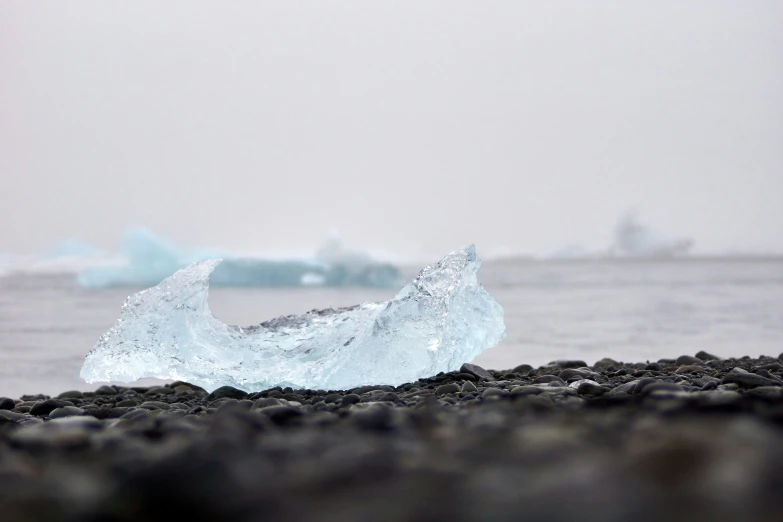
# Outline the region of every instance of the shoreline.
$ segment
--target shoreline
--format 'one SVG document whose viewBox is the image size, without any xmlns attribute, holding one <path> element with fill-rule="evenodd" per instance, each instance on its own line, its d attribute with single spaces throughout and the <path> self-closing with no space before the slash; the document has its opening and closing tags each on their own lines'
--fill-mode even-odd
<svg viewBox="0 0 783 522">
<path fill-rule="evenodd" d="M 488 371 L 474 365 L 400 386 L 368 386 L 339 392 L 274 388 L 250 394 L 226 386 L 210 393 L 183 382 L 154 387 L 101 387 L 92 392 L 65 391 L 57 398 L 29 394 L 18 399 L 0 398 L 0 517 L 4 520 L 169 520 L 157 506 L 165 502 L 166 513 L 194 520 L 341 520 L 518 520 L 521 512 L 529 519 L 659 520 L 663 517 L 695 517 L 706 520 L 766 520 L 783 509 L 779 471 L 783 466 L 783 357 L 719 359 L 703 353 L 635 365 L 604 359 L 587 368 L 583 361 L 560 361 L 536 369 L 524 364 L 505 371 Z"/>
</svg>

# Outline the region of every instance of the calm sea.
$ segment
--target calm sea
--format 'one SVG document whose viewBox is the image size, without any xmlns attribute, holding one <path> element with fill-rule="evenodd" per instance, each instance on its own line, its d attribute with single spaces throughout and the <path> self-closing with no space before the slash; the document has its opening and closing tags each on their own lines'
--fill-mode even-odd
<svg viewBox="0 0 783 522">
<path fill-rule="evenodd" d="M 562 262 L 505 261 L 485 263 L 479 278 L 506 311 L 507 338 L 501 345 L 482 354 L 475 362 L 487 368 L 510 368 L 522 363 L 542 364 L 555 359 L 578 358 L 591 363 L 603 357 L 635 362 L 707 351 L 723 357 L 746 355 L 777 355 L 783 351 L 783 260 L 574 261 Z M 56 394 L 69 389 L 95 389 L 77 377 L 84 356 L 100 335 L 112 325 L 130 289 L 86 290 L 78 286 L 73 275 L 16 274 L 0 277 L 0 396 L 17 397 L 24 393 Z M 250 325 L 281 314 L 298 313 L 317 308 L 352 305 L 362 301 L 389 299 L 395 292 L 366 289 L 264 289 L 214 288 L 210 294 L 210 307 L 218 318 L 231 324 Z"/>
</svg>

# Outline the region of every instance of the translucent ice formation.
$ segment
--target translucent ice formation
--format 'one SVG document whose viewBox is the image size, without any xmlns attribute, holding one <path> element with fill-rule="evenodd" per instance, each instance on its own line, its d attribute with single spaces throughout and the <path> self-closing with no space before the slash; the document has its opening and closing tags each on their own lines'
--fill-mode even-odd
<svg viewBox="0 0 783 522">
<path fill-rule="evenodd" d="M 338 240 L 333 237 L 318 253 L 315 259 L 272 260 L 249 257 L 230 256 L 225 253 L 207 250 L 185 251 L 141 228 L 133 228 L 126 232 L 123 249 L 127 263 L 116 266 L 94 266 L 81 271 L 78 276 L 78 283 L 85 288 L 131 287 L 143 287 L 155 285 L 178 270 L 193 263 L 220 257 L 223 261 L 211 276 L 211 284 L 221 286 L 291 287 L 302 286 L 351 286 L 394 287 L 401 283 L 400 271 L 392 264 L 377 262 L 365 255 L 346 250 Z"/>
<path fill-rule="evenodd" d="M 275 386 L 317 389 L 347 389 L 368 384 L 397 385 L 441 372 L 454 370 L 500 342 L 505 334 L 502 308 L 484 289 L 476 278 L 481 263 L 472 245 L 449 254 L 435 265 L 426 267 L 390 301 L 357 305 L 349 308 L 317 310 L 301 315 L 279 317 L 252 327 L 242 328 L 221 323 L 210 312 L 207 301 L 210 274 L 221 261 L 216 260 L 197 263 L 179 271 L 155 287 L 140 292 L 128 298 L 114 327 L 107 332 L 87 355 L 80 376 L 87 381 L 130 381 L 145 377 L 186 380 L 210 391 L 227 384 L 247 391 L 258 391 Z"/>
</svg>

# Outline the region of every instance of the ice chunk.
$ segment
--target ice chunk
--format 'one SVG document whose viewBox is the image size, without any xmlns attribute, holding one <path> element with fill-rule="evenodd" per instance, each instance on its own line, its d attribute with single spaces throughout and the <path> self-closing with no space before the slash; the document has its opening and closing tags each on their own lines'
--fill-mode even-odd
<svg viewBox="0 0 783 522">
<path fill-rule="evenodd" d="M 383 288 L 397 286 L 402 282 L 399 270 L 394 265 L 374 261 L 368 256 L 346 249 L 333 237 L 314 259 L 271 260 L 237 256 L 211 250 L 184 251 L 144 229 L 135 228 L 127 231 L 123 248 L 127 263 L 119 266 L 103 266 L 89 267 L 78 274 L 78 283 L 86 288 L 131 287 L 143 287 L 155 285 L 178 270 L 193 263 L 220 257 L 223 261 L 211 276 L 211 284 L 219 286 L 292 287 L 303 286 L 366 286 Z"/>
<path fill-rule="evenodd" d="M 435 265 L 426 267 L 390 301 L 357 305 L 349 308 L 318 310 L 299 315 L 279 317 L 252 327 L 242 328 L 221 323 L 210 312 L 207 301 L 210 274 L 221 261 L 217 260 L 200 262 L 181 270 L 158 285 L 128 298 L 114 327 L 107 332 L 87 355 L 80 376 L 87 381 L 130 381 L 145 377 L 185 380 L 211 390 L 227 384 L 247 391 L 257 391 L 276 386 L 317 389 L 346 389 L 367 384 L 397 385 L 441 372 L 455 370 L 485 350 L 496 345 L 504 336 L 503 309 L 484 289 L 476 278 L 481 263 L 472 245 L 449 254 Z"/>
</svg>

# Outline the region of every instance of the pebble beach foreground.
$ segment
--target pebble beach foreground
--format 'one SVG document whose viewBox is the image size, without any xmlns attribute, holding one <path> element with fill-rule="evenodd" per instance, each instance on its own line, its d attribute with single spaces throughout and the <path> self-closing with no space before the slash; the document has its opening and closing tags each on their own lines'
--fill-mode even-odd
<svg viewBox="0 0 783 522">
<path fill-rule="evenodd" d="M 702 353 L 654 363 L 625 364 L 605 359 L 588 368 L 583 361 L 560 361 L 535 369 L 525 365 L 506 371 L 487 371 L 474 365 L 398 387 L 368 386 L 343 392 L 273 389 L 250 394 L 228 387 L 209 393 L 183 382 L 152 388 L 101 387 L 94 392 L 64 392 L 58 397 L 24 396 L 20 399 L 0 398 L 0 519 L 4 521 L 153 521 L 157 520 L 282 521 L 445 521 L 564 520 L 639 521 L 771 521 L 783 518 L 783 360 L 769 357 L 724 360 Z"/>
</svg>

